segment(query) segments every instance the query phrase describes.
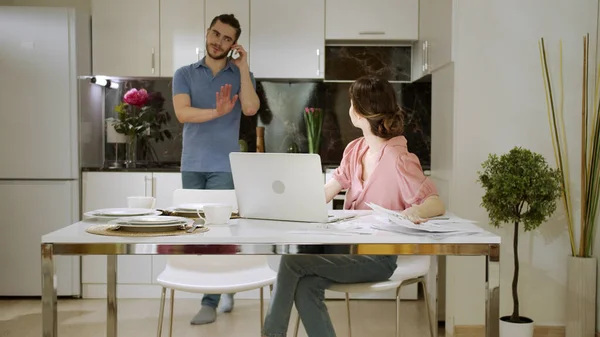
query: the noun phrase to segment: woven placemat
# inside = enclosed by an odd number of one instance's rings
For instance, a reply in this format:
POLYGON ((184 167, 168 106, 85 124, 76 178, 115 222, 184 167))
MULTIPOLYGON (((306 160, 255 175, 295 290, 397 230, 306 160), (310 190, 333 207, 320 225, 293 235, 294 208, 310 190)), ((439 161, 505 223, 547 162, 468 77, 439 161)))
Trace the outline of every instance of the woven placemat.
POLYGON ((190 233, 186 232, 188 228, 182 229, 173 230, 156 232, 139 232, 129 231, 121 229, 113 229, 115 225, 103 224, 93 225, 87 228, 86 232, 97 235, 113 236, 134 237, 148 237, 167 236, 188 235, 192 235, 205 232, 210 228, 206 227, 197 228, 194 232, 190 233))

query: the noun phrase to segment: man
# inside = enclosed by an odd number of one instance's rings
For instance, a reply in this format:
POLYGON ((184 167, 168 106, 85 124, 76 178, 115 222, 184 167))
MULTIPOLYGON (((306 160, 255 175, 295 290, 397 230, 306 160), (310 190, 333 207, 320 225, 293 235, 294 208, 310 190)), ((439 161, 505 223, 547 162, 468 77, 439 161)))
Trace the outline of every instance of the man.
MULTIPOLYGON (((239 21, 231 14, 222 14, 213 19, 206 33, 206 56, 196 63, 179 68, 173 76, 173 101, 176 117, 180 123, 184 123, 183 134, 183 146, 181 163, 182 185, 184 189, 234 189, 228 153, 239 151, 239 134, 241 113, 248 116, 256 115, 259 105, 259 99, 256 93, 256 85, 253 75, 249 70, 246 52, 242 46, 237 44, 241 31, 239 21), (230 50, 237 52, 240 56, 234 60, 227 57, 230 50)), ((191 324, 206 324, 216 321, 216 309, 222 297, 218 294, 207 294, 203 297, 201 309, 191 321, 191 324)), ((233 308, 233 293, 223 296, 222 310, 229 313, 233 308)))

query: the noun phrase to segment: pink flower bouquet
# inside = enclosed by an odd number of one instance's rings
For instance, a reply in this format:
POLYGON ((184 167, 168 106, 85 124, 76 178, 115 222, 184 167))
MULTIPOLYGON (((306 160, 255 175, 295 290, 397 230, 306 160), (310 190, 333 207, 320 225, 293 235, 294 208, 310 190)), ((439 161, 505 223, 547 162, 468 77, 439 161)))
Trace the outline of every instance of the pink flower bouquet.
POLYGON ((148 102, 149 96, 149 95, 146 89, 137 90, 136 88, 133 88, 126 93, 123 98, 123 102, 127 103, 127 104, 141 108, 148 102))
POLYGON ((168 112, 163 109, 164 99, 159 92, 149 94, 146 89, 140 89, 132 88, 124 94, 122 103, 116 106, 115 110, 119 118, 115 122, 115 130, 130 137, 141 138, 139 137, 153 138, 157 141, 162 141, 165 137, 171 139, 171 134, 169 130, 161 130, 162 125, 168 123, 171 118, 168 112))

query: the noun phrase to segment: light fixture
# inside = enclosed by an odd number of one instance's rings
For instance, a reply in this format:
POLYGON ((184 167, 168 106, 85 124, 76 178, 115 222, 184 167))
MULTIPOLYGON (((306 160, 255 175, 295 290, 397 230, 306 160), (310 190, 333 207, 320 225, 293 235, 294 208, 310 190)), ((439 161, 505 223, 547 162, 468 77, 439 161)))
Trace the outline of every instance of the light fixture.
POLYGON ((103 76, 95 76, 91 78, 91 83, 93 83, 108 88, 117 89, 119 88, 119 84, 103 76))

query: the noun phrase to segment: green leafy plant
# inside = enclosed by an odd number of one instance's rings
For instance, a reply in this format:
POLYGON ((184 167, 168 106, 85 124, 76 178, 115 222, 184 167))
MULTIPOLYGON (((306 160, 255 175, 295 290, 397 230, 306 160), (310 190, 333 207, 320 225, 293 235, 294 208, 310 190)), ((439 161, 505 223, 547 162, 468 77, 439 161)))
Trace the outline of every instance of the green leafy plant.
POLYGON ((513 311, 508 321, 514 323, 523 323, 529 320, 519 314, 518 284, 519 272, 518 241, 519 225, 523 225, 524 231, 535 230, 555 212, 557 199, 561 197, 561 183, 562 175, 559 170, 550 168, 543 156, 520 147, 514 147, 511 151, 500 156, 491 153, 487 160, 482 163, 483 172, 478 172, 478 180, 485 190, 481 205, 487 210, 491 225, 499 227, 504 223, 514 223, 514 231, 513 247, 514 253, 514 272, 512 284, 513 311))

